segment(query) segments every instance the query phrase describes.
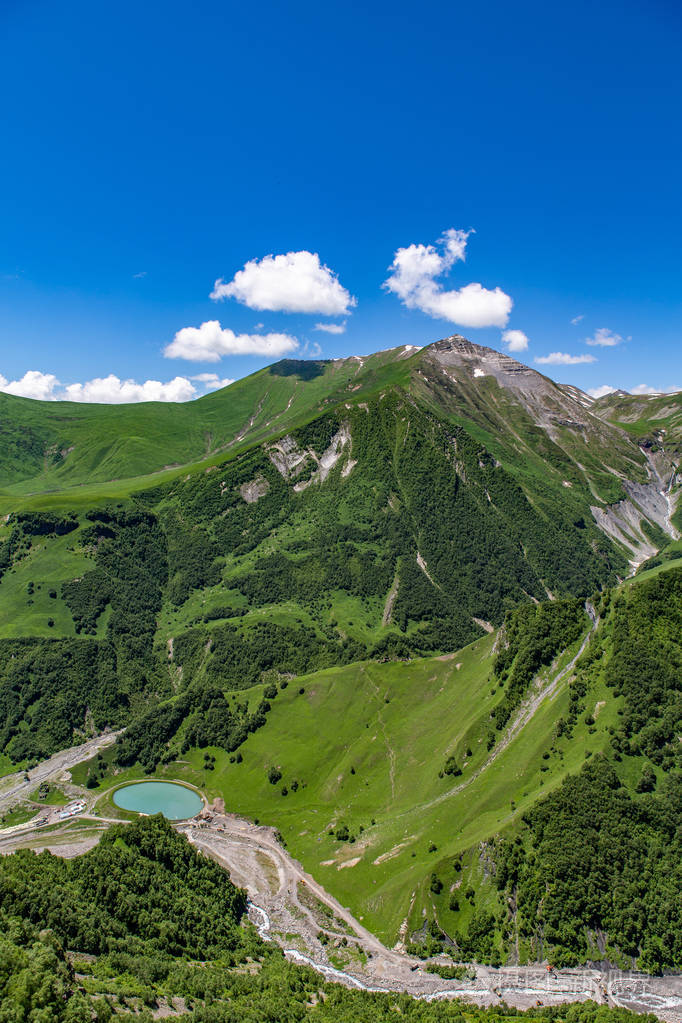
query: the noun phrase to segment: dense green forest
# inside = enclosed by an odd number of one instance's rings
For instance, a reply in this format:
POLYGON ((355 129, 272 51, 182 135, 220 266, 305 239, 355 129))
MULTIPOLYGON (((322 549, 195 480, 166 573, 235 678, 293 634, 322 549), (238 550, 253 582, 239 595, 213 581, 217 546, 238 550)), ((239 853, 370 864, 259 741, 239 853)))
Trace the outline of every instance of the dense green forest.
MULTIPOLYGON (((169 694, 168 683, 163 679, 153 647, 157 616, 162 604, 162 589, 167 579, 166 541, 155 516, 148 511, 110 507, 86 513, 85 525, 78 533, 80 544, 94 561, 94 568, 78 579, 62 584, 63 597, 73 616, 76 634, 95 637, 98 619, 106 607, 110 607, 105 633, 97 638, 32 639, 0 640, 0 706, 4 723, 0 735, 0 748, 16 762, 39 758, 71 744, 80 733, 123 725, 140 712, 150 694, 169 694)), ((48 514, 17 517, 23 536, 33 537, 70 533, 79 526, 77 519, 60 519, 48 514)))
POLYGON ((523 605, 508 614, 504 628, 504 646, 496 658, 493 670, 494 675, 504 687, 504 700, 495 707, 494 717, 497 730, 505 725, 523 697, 536 674, 542 667, 550 664, 559 652, 566 649, 581 636, 587 623, 587 616, 581 600, 560 600, 536 605, 523 605))
POLYGON ((592 956, 635 962, 648 971, 682 967, 682 912, 679 895, 682 885, 682 758, 679 739, 682 726, 682 570, 670 571, 602 599, 602 612, 607 615, 600 642, 586 652, 574 689, 585 694, 585 676, 599 674, 615 696, 623 697, 619 728, 612 730, 610 762, 602 757, 588 760, 579 776, 569 777, 557 791, 538 804, 525 816, 523 829, 515 839, 502 842, 496 882, 514 908, 520 935, 531 940, 538 955, 547 955, 561 965, 592 956), (628 760, 640 762, 634 785, 628 760))
MULTIPOLYGON (((200 677, 227 690, 248 688, 270 671, 298 674, 369 658, 404 657, 458 649, 482 633, 474 618, 498 625, 518 603, 545 599, 547 585, 558 595, 584 595, 615 578, 623 559, 585 519, 582 500, 568 496, 548 514, 540 501, 531 502, 510 473, 461 427, 448 425, 399 389, 356 408, 327 412, 289 435, 299 460, 295 476, 287 478, 268 444, 256 447, 224 463, 139 493, 126 503, 106 503, 80 514, 20 513, 10 517, 0 542, 0 571, 24 572, 59 540, 65 553, 84 559, 89 568, 49 590, 73 624, 71 635, 0 640, 0 705, 4 711, 0 747, 17 763, 56 751, 93 728, 98 731, 138 720, 200 677), (322 486, 315 478, 320 456, 343 435, 351 444, 322 486), (160 617, 176 620, 172 674, 158 636, 160 617), (246 501, 244 492, 256 480, 258 498, 246 501), (392 585, 396 592, 385 612, 392 585)), ((24 596, 28 610, 36 598, 35 581, 29 577, 24 596)), ((160 753, 148 753, 146 764, 158 763, 160 753)), ((170 710, 158 713, 168 721, 177 714, 170 710)))
POLYGON ((637 1019, 650 1023, 655 1019, 588 1003, 520 1013, 506 1007, 488 1011, 450 1001, 429 1003, 398 994, 364 993, 328 983, 310 969, 286 962, 278 947, 261 941, 251 926, 242 926, 246 895, 232 885, 226 872, 199 854, 159 816, 112 829, 95 849, 69 862, 48 854, 19 853, 0 859, 0 1018, 8 1023, 101 1023, 123 1016, 149 1023, 160 1006, 172 1006, 176 1018, 211 1023, 331 1023, 393 1021, 398 1017, 418 1023, 493 1023, 524 1016, 561 1023, 629 1023, 637 1019))
POLYGON ((558 965, 570 965, 578 959, 602 957, 626 964, 637 961, 640 967, 651 972, 682 966, 682 934, 680 904, 682 881, 682 776, 676 771, 663 779, 656 794, 633 794, 622 785, 615 771, 600 758, 591 763, 527 815, 528 844, 525 849, 522 838, 504 844, 496 880, 499 887, 506 890, 518 911, 520 935, 533 940, 539 953, 558 965))
MULTIPOLYGON (((355 365, 285 363, 262 372, 233 392, 234 407, 213 396, 163 423, 179 463, 157 465, 159 423, 153 409, 120 412, 121 436, 84 445, 91 413, 76 410, 40 431, 32 404, 19 404, 26 435, 4 423, 6 471, 12 475, 0 525, 0 752, 21 769, 105 729, 126 729, 87 784, 99 786, 107 772, 152 773, 180 761, 188 772, 201 749, 226 784, 238 764, 269 813, 295 816, 316 766, 310 760, 294 771, 286 730, 294 719, 306 749, 317 725, 300 676, 315 672, 353 671, 342 705, 357 728, 378 739, 365 753, 366 778, 347 759, 364 745, 351 735, 318 799, 324 805, 346 786, 347 844, 360 845, 380 809, 351 807, 361 785, 369 790, 389 756, 391 794, 371 792, 388 824, 396 777, 423 769, 425 753, 407 745, 396 755, 385 733, 395 684, 372 673, 390 661, 410 672, 427 655, 441 686, 433 694, 446 736, 424 784, 467 785, 484 773, 538 680, 575 653, 590 624, 584 607, 590 598, 601 619, 597 630, 558 694, 542 738, 526 747, 491 797, 482 784, 484 831, 448 855, 438 849, 442 833, 459 842, 456 825, 445 819, 425 867, 400 868, 421 890, 412 945, 422 953, 450 947, 462 958, 498 963, 518 953, 565 963, 602 958, 651 970, 682 967, 679 906, 682 577, 675 543, 642 566, 661 575, 624 585, 634 532, 661 546, 667 538, 646 516, 623 543, 600 531, 591 510, 624 498, 623 479, 647 479, 640 444, 594 417, 563 390, 536 375, 543 413, 492 374, 448 373, 431 354, 405 365, 384 353, 366 374, 355 365), (475 686, 447 657, 464 649, 462 661, 479 657, 475 686), (470 653, 499 627, 494 653, 470 653), (22 450, 40 485, 21 474, 22 450), (281 763, 283 786, 263 781, 281 763), (155 442, 136 444, 141 422, 155 442), (267 749, 265 768, 252 750, 267 749), (508 781, 503 808, 494 802, 508 781), (604 739, 593 755, 591 736, 604 739)), ((172 976, 184 959, 238 958, 254 937, 231 920, 229 932, 196 922, 196 936, 225 943, 192 951, 177 910, 191 896, 166 884, 161 864, 144 857, 139 874, 160 893, 138 921, 117 914, 141 893, 126 887, 116 863, 137 864, 136 831, 113 831, 96 852, 66 865, 46 857, 30 882, 36 859, 17 857, 1 888, 16 970, 38 973, 48 959, 66 986, 73 983, 63 944, 148 984, 142 960, 163 961, 158 978, 172 976), (65 908, 60 932, 54 891, 71 892, 65 908), (111 889, 100 882, 109 861, 111 889), (168 910, 167 929, 152 923, 168 910)), ((230 979, 231 999, 251 984, 252 999, 306 974, 261 951, 256 979, 230 979)), ((331 1005, 355 998, 362 1014, 364 995, 335 994, 308 1006, 308 982, 301 979, 297 1018, 331 1018, 331 1005)), ((404 717, 422 724, 421 690, 397 685, 404 717)), ((418 1020, 451 1009, 410 1003, 403 1013, 418 1020)), ((203 974, 217 990, 227 982, 209 968, 203 974)), ((191 858, 178 871, 201 881, 191 858)), ((198 1013, 219 1012, 202 993, 198 1013)), ((172 840, 157 836, 173 862, 172 840)), ((97 412, 108 430, 115 416, 97 412)), ((389 1010, 377 996, 375 1016, 389 1010)))

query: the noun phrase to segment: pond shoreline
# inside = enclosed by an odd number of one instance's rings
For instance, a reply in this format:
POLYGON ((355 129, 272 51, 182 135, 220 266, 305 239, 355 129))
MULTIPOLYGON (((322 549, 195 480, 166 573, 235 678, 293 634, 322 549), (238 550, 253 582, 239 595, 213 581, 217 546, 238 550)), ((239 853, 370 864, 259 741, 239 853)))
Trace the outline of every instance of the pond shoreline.
POLYGON ((113 804, 119 809, 129 813, 140 815, 152 815, 160 812, 170 821, 175 823, 188 820, 202 811, 206 805, 205 797, 198 789, 183 782, 162 780, 138 780, 123 783, 107 793, 113 804))

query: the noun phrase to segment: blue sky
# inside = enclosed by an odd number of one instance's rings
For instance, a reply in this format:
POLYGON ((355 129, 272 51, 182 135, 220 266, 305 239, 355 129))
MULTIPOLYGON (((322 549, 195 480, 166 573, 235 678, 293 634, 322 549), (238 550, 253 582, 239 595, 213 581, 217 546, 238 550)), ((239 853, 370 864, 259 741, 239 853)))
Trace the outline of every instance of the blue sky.
POLYGON ((231 4, 46 2, 0 2, 0 68, 3 154, 0 171, 0 385, 17 393, 107 400, 186 397, 257 369, 281 353, 338 357, 409 343, 420 345, 456 332, 512 354, 559 380, 583 387, 682 388, 682 202, 682 78, 678 70, 682 12, 676 0, 560 4, 489 2, 231 4), (346 327, 336 335, 315 327, 319 323, 346 327), (556 355, 595 361, 557 362, 556 355))

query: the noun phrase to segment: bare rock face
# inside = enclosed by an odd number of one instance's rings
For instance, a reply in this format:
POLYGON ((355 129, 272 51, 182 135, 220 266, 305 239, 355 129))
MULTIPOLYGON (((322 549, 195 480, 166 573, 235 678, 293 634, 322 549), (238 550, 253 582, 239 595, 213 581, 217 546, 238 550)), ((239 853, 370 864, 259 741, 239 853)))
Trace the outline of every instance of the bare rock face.
POLYGON ((270 484, 262 475, 253 480, 243 484, 239 487, 240 495, 247 504, 256 503, 259 499, 267 494, 270 488, 270 484))
POLYGON ((430 345, 425 354, 433 358, 443 366, 450 366, 456 369, 469 368, 472 374, 478 369, 483 371, 483 375, 493 375, 502 386, 514 389, 520 388, 524 377, 538 377, 550 384, 553 383, 510 357, 487 347, 477 345, 460 335, 454 335, 430 345))
POLYGON ((300 449, 293 437, 287 436, 267 448, 269 458, 283 477, 287 479, 294 478, 301 473, 309 457, 307 452, 300 449))
POLYGON ((344 450, 351 442, 351 437, 349 425, 344 423, 332 439, 329 446, 319 459, 318 464, 318 476, 320 481, 324 481, 341 457, 344 450))
MULTIPOLYGON (((306 479, 299 479, 292 489, 299 494, 314 482, 324 482, 345 451, 350 451, 352 442, 349 423, 343 423, 333 437, 327 449, 320 456, 311 448, 302 450, 291 436, 287 436, 266 448, 268 456, 285 480, 291 480, 301 476, 304 470, 309 470, 314 465, 312 473, 306 479)), ((344 467, 343 476, 348 475, 356 463, 349 459, 344 467)), ((253 488, 257 481, 253 481, 244 487, 253 488)), ((243 500, 249 500, 242 487, 243 500)), ((256 500, 264 494, 260 493, 251 500, 256 500)))
MULTIPOLYGON (((333 437, 327 449, 319 457, 313 449, 308 449, 307 454, 316 464, 316 468, 307 480, 301 481, 294 485, 294 490, 299 493, 315 482, 324 482, 331 471, 339 461, 346 449, 350 449, 352 441, 349 424, 344 422, 333 437)), ((342 469, 342 475, 346 476, 353 469, 350 459, 342 469)))
MULTIPOLYGON (((422 354, 420 376, 422 383, 460 414, 477 421, 488 431, 497 431, 501 435, 512 432, 519 446, 530 438, 528 419, 568 456, 597 500, 591 509, 596 525, 625 550, 635 566, 655 552, 656 546, 642 525, 643 520, 659 527, 672 538, 678 537, 670 518, 675 506, 675 467, 661 452, 662 444, 651 445, 652 450, 637 447, 619 426, 602 418, 600 404, 575 386, 558 384, 505 354, 474 344, 459 334, 431 344, 422 354), (618 479, 624 498, 616 503, 605 501, 582 463, 590 450, 599 453, 600 469, 618 479)), ((568 489, 574 484, 563 481, 568 489)))
POLYGON ((545 376, 504 354, 487 347, 475 345, 459 334, 432 344, 424 353, 424 359, 439 368, 448 371, 448 376, 464 387, 475 387, 477 382, 491 376, 500 387, 511 393, 532 419, 554 439, 561 426, 577 432, 586 431, 601 435, 604 428, 603 422, 589 412, 592 400, 576 387, 562 387, 545 376))

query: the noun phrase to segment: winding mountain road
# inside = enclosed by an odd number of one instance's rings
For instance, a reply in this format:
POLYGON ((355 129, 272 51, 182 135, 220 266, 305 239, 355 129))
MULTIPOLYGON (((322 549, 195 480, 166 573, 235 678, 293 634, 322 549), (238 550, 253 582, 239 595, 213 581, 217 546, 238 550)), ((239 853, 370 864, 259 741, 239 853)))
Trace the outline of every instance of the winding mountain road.
POLYGON ((487 759, 463 781, 447 790, 431 800, 418 804, 396 816, 405 816, 421 810, 427 810, 446 801, 468 787, 489 768, 520 732, 532 719, 542 704, 553 697, 559 686, 572 672, 578 660, 585 650, 590 639, 599 626, 600 620, 591 602, 586 600, 585 609, 592 623, 577 652, 563 668, 557 671, 550 668, 549 678, 545 683, 540 682, 541 675, 535 678, 533 688, 521 704, 500 740, 496 743, 487 759))
POLYGON ((80 745, 56 753, 27 772, 17 772, 0 779, 0 812, 5 811, 20 798, 25 797, 43 782, 59 782, 63 774, 80 763, 91 758, 99 751, 113 744, 123 730, 107 732, 93 738, 80 745))

